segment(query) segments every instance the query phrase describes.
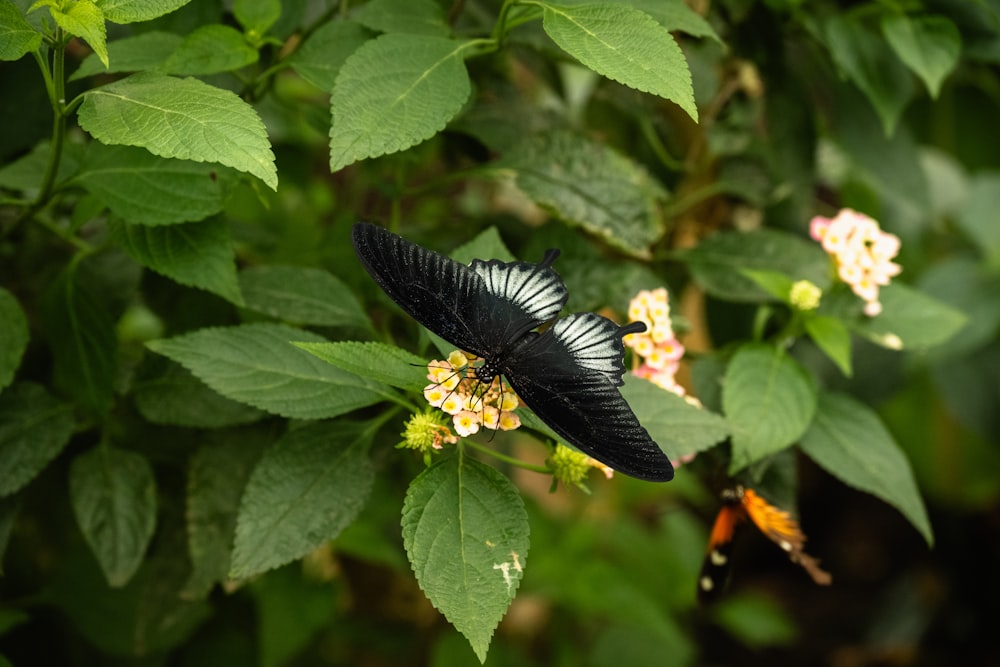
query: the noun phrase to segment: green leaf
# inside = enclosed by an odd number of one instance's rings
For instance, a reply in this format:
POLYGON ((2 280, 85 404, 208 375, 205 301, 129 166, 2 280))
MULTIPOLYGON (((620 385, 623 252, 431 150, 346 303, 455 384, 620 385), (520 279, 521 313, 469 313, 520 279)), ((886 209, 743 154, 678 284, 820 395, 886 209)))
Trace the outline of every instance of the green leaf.
POLYGON ((960 227, 974 244, 978 247, 983 256, 992 267, 1000 267, 1000 225, 996 224, 996 212, 1000 206, 1000 172, 985 172, 976 174, 971 180, 970 187, 956 220, 960 227))
POLYGON ((842 321, 834 317, 823 315, 807 316, 804 323, 807 332, 818 347, 833 361, 846 377, 850 377, 852 373, 851 362, 851 343, 849 331, 842 321))
POLYGON ((337 535, 354 520, 366 502, 374 480, 374 470, 366 453, 376 426, 339 420, 306 426, 292 431, 266 450, 251 474, 239 508, 230 577, 242 579, 279 566, 303 556, 337 535))
POLYGON ((296 346, 337 367, 352 373, 387 385, 411 390, 420 391, 428 384, 427 373, 427 360, 395 346, 377 342, 346 341, 329 343, 295 343, 296 346))
POLYGON ((372 0, 360 8, 353 18, 359 23, 375 31, 386 33, 402 33, 433 36, 447 36, 450 32, 440 5, 432 0, 372 0))
POLYGON ((98 0, 99 5, 103 11, 105 18, 112 23, 123 24, 148 21, 172 12, 188 4, 192 0, 98 0))
POLYGON ((149 348, 182 364, 210 387, 224 396, 282 416, 303 419, 321 419, 335 417, 382 400, 395 398, 382 385, 339 369, 294 346, 292 342, 327 342, 318 335, 277 324, 251 324, 224 328, 206 328, 183 336, 146 343, 149 348))
POLYGON ((933 98, 937 97, 943 80, 954 70, 961 54, 962 46, 959 30, 951 20, 942 16, 925 16, 913 17, 901 14, 887 14, 882 18, 881 25, 882 31, 894 51, 905 64, 923 80, 933 98))
POLYGON ((913 87, 910 74, 881 37, 868 29, 857 19, 835 13, 826 23, 825 29, 830 53, 838 68, 863 91, 879 115, 886 135, 891 135, 913 92, 913 87))
POLYGON ((518 261, 507 247, 495 226, 490 226, 469 241, 455 248, 450 254, 451 258, 466 264, 471 264, 472 260, 485 258, 498 259, 507 262, 513 262, 518 261))
POLYGON ((809 426, 816 409, 817 389, 813 377, 781 349, 761 344, 746 344, 739 349, 730 362, 723 382, 722 401, 726 418, 732 430, 732 443, 733 455, 730 467, 731 474, 795 443, 809 426))
POLYGON ((273 189, 277 188, 277 174, 265 127, 255 110, 232 92, 214 87, 193 78, 178 79, 154 72, 142 72, 86 93, 78 114, 80 126, 103 143, 140 146, 161 157, 218 163, 255 175, 273 189))
POLYGON ((115 222, 109 224, 113 239, 131 256, 145 266, 179 283, 212 292, 237 305, 244 303, 237 277, 233 244, 228 225, 220 216, 197 222, 156 227, 115 222))
POLYGON ((520 583, 529 548, 527 515, 520 495, 509 479, 492 468, 467 457, 461 447, 456 454, 424 471, 411 483, 404 502, 402 520, 404 546, 419 585, 431 602, 469 642, 480 661, 484 661, 493 632, 508 608, 520 583))
POLYGON ((823 393, 820 397, 815 420, 800 442, 803 451, 819 465, 848 485, 876 496, 898 509, 917 529, 929 544, 933 546, 933 533, 909 463, 875 412, 847 395, 823 393))
POLYGON ((215 584, 224 583, 227 579, 239 505, 249 478, 265 447, 270 444, 271 438, 269 431, 255 428, 234 430, 222 432, 200 447, 191 457, 187 470, 187 487, 185 513, 189 554, 193 571, 180 594, 187 599, 204 598, 215 584))
POLYGON ((627 4, 648 14, 661 25, 671 32, 680 31, 695 37, 709 37, 722 45, 722 40, 707 20, 697 13, 682 0, 611 0, 616 4, 627 4))
MULTIPOLYGON (((16 160, 12 161, 0 168, 0 186, 15 190, 19 190, 30 196, 36 196, 47 169, 52 145, 47 141, 41 141, 33 147, 30 152, 16 160)), ((73 143, 66 143, 64 147, 56 178, 56 183, 60 183, 79 168, 83 147, 73 143)))
POLYGON ((399 34, 388 34, 367 42, 353 53, 341 67, 331 94, 332 125, 330 131, 330 170, 336 172, 343 167, 363 159, 402 151, 427 139, 443 129, 464 105, 472 90, 462 53, 474 46, 473 42, 462 43, 442 38, 399 34))
POLYGON ((69 486, 71 502, 77 522, 86 541, 99 563, 109 584, 113 587, 125 586, 139 568, 154 531, 156 520, 156 493, 154 477, 150 463, 140 454, 101 445, 75 458, 70 469, 69 486))
POLYGON ((677 461, 681 456, 706 450, 721 442, 729 436, 729 426, 724 418, 703 408, 694 406, 682 397, 661 388, 646 380, 627 374, 621 392, 641 423, 672 461, 677 461))
POLYGON ((74 2, 49 5, 50 12, 56 23, 69 34, 82 38, 92 49, 104 66, 107 67, 109 63, 106 39, 105 17, 100 7, 90 0, 75 0, 74 2))
POLYGON ((692 249, 677 253, 678 258, 687 264, 694 278, 709 294, 723 299, 744 302, 759 302, 768 300, 770 296, 745 274, 747 270, 758 270, 784 274, 794 281, 806 279, 824 290, 830 285, 830 260, 819 244, 786 232, 772 229, 760 229, 750 232, 719 232, 705 239, 692 249))
POLYGON ((771 296, 785 303, 790 303, 790 295, 792 287, 795 281, 787 275, 779 272, 763 270, 744 269, 740 272, 745 276, 749 278, 771 296))
POLYGON ((649 246, 662 235, 664 226, 657 203, 668 195, 642 166, 603 144, 594 142, 568 131, 554 131, 533 135, 517 144, 496 164, 497 168, 514 170, 518 187, 541 206, 569 224, 581 227, 604 238, 609 243, 633 255, 644 257, 649 255, 649 246))
POLYGON ((0 287, 0 391, 11 384, 27 347, 30 336, 27 319, 16 297, 4 288, 0 287))
POLYGON ((322 90, 328 92, 332 90, 341 67, 350 55, 374 35, 360 24, 350 21, 334 21, 325 23, 311 35, 289 61, 293 69, 302 77, 322 90))
POLYGON ((154 424, 171 425, 210 429, 251 423, 261 419, 265 413, 252 407, 225 397, 213 390, 180 365, 165 361, 150 379, 138 380, 133 384, 133 394, 136 406, 143 418, 154 424))
POLYGON ((590 69, 632 88, 660 96, 677 104, 696 122, 698 118, 690 72, 684 56, 672 35, 647 14, 631 7, 606 4, 572 5, 543 4, 543 26, 546 33, 562 48, 590 69))
POLYGON ((19 59, 26 54, 39 48, 41 44, 42 35, 31 26, 25 19, 18 6, 11 2, 1 2, 0 7, 0 60, 14 61, 19 59))
POLYGON ((97 197, 114 213, 129 222, 145 225, 166 225, 201 220, 222 210, 225 192, 217 174, 217 165, 158 157, 143 149, 126 146, 111 146, 91 141, 84 164, 71 182, 79 183, 88 191, 97 197))
POLYGON ((42 386, 31 383, 18 383, 0 395, 0 497, 10 495, 20 490, 39 474, 60 453, 70 440, 75 423, 71 406, 61 403, 51 396, 42 386))
POLYGON ((183 39, 179 34, 157 31, 145 33, 109 42, 107 46, 108 50, 109 64, 106 69, 95 54, 88 55, 68 79, 72 81, 97 74, 140 71, 154 69, 161 65, 180 44, 183 39))
POLYGON ((277 22, 281 15, 282 9, 280 0, 236 0, 233 4, 233 12, 236 19, 247 32, 262 35, 277 22))
MULTIPOLYGON (((20 506, 20 496, 13 496, 0 499, 0 575, 3 575, 3 560, 20 506)), ((0 609, 0 637, 19 619, 5 618, 4 612, 0 609)), ((26 614, 23 620, 27 620, 26 614)))
POLYGON ((116 371, 117 341, 113 323, 104 305, 96 299, 91 286, 83 281, 75 264, 60 275, 47 290, 43 300, 43 317, 55 368, 55 383, 72 394, 81 405, 96 414, 102 414, 111 407, 113 385, 116 371))
POLYGON ((879 299, 883 306, 883 312, 876 317, 867 318, 854 326, 854 330, 880 345, 893 349, 923 350, 945 342, 966 325, 967 318, 961 311, 901 283, 894 282, 880 289, 879 299))
POLYGON ((352 327, 371 330, 372 326, 367 314, 348 287, 338 278, 325 270, 298 266, 260 266, 246 269, 239 274, 239 286, 247 308, 269 315, 287 322, 321 326, 352 327))
POLYGON ((330 629, 343 620, 346 582, 340 577, 311 576, 304 568, 290 565, 253 580, 248 587, 253 597, 255 616, 255 644, 257 651, 252 662, 261 667, 280 667, 294 664, 309 655, 315 655, 315 646, 322 644, 330 629))
POLYGON ((212 24, 199 27, 184 38, 176 50, 171 53, 162 66, 164 72, 177 75, 205 75, 233 71, 257 62, 258 58, 258 51, 248 44, 242 33, 230 26, 218 24, 212 24))
POLYGON ((995 298, 1000 291, 1000 276, 983 262, 968 256, 955 255, 951 258, 936 263, 921 275, 919 286, 922 292, 962 312, 966 318, 966 324, 944 342, 933 349, 928 356, 931 365, 938 365, 943 361, 957 361, 960 357, 975 358, 974 353, 989 345, 996 337, 996 333, 1000 328, 1000 299, 995 298))
POLYGON ((746 645, 755 649, 793 644, 797 634, 797 623, 787 610, 769 597, 745 594, 733 596, 723 601, 716 610, 715 619, 726 631, 746 645))

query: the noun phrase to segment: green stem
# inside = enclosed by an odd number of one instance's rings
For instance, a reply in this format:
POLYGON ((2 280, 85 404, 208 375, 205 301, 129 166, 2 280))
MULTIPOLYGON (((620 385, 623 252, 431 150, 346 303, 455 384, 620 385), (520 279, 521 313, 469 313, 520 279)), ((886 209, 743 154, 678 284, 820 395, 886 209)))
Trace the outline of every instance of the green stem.
POLYGON ((542 466, 528 463, 520 460, 500 453, 466 438, 462 440, 463 443, 478 451, 491 456, 510 465, 542 474, 552 474, 552 470, 546 466, 542 466))
MULTIPOLYGON (((52 136, 49 159, 39 193, 35 201, 36 210, 44 205, 51 195, 61 160, 62 149, 66 131, 65 98, 65 52, 60 29, 56 35, 56 40, 53 48, 51 77, 46 82, 50 95, 53 112, 52 136)), ((47 68, 43 67, 43 77, 47 76, 47 68)))

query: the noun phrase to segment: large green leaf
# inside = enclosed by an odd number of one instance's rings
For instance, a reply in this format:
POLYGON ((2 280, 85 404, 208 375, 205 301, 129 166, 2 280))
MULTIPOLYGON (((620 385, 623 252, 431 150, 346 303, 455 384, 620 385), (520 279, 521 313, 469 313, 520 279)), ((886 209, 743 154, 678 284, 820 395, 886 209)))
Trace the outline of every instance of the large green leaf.
POLYGON ((432 0, 371 0, 360 8, 355 14, 353 18, 361 24, 373 30, 385 33, 401 33, 436 36, 447 36, 450 32, 440 5, 432 0))
POLYGON ((41 45, 42 35, 31 26, 25 19, 18 6, 11 2, 1 2, 0 7, 0 60, 13 61, 36 49, 41 45))
POLYGON ((156 521, 156 492, 153 471, 147 459, 136 453, 100 445, 77 457, 70 468, 70 494, 72 506, 83 536, 96 557, 110 585, 114 587, 124 586, 138 570, 153 534, 156 521))
POLYGON ((337 277, 322 269, 297 266, 259 266, 246 269, 239 274, 239 286, 247 308, 264 313, 287 322, 311 325, 371 329, 372 325, 366 313, 349 288, 337 277))
POLYGON ((723 383, 722 400, 725 416, 732 429, 732 459, 729 473, 734 473, 753 463, 794 444, 809 426, 816 409, 817 390, 814 378, 781 349, 764 344, 746 344, 739 349, 729 363, 723 383))
POLYGON ((771 295, 746 275, 747 269, 781 273, 794 280, 808 280, 824 290, 830 283, 830 260, 820 245, 784 231, 769 229, 759 229, 751 232, 728 231, 716 233, 703 240, 692 249, 678 253, 678 257, 688 265, 696 281, 712 295, 729 300, 748 302, 767 301, 771 295))
POLYGON ((125 72, 131 72, 154 69, 163 63, 184 39, 180 35, 159 31, 153 31, 108 42, 109 65, 106 69, 95 54, 88 55, 70 77, 70 81, 98 74, 125 72))
POLYGON ((339 368, 390 386, 419 391, 428 384, 427 373, 427 360, 394 346, 378 342, 343 341, 328 343, 297 343, 296 346, 339 368))
POLYGON ((663 389, 648 381, 627 374, 621 392, 634 411, 640 422, 672 461, 676 461, 683 455, 699 452, 711 448, 729 436, 729 426, 724 418, 703 408, 696 407, 682 397, 663 389))
POLYGON ((670 32, 645 13, 629 6, 608 4, 562 5, 543 3, 543 26, 547 34, 562 48, 586 66, 607 77, 638 90, 658 95, 677 104, 694 120, 698 119, 690 72, 683 54, 670 32))
POLYGON ((166 225, 201 220, 222 210, 225 192, 222 181, 218 178, 216 165, 199 162, 161 158, 143 149, 126 146, 110 146, 93 141, 88 148, 86 159, 72 181, 78 183, 101 200, 114 213, 129 222, 147 225, 166 225))
POLYGON ((933 98, 937 97, 942 82, 958 63, 962 46, 959 30, 951 20, 942 16, 921 16, 915 17, 902 14, 886 14, 881 21, 882 32, 895 52, 906 65, 923 80, 933 98))
POLYGON ((98 4, 101 8, 106 19, 113 23, 123 24, 148 21, 174 11, 188 4, 192 0, 98 0, 98 4))
POLYGON ((245 305, 236 274, 235 254, 228 224, 220 216, 197 222, 155 227, 115 222, 110 225, 112 236, 116 243, 138 262, 149 268, 182 284, 207 290, 237 305, 245 305))
POLYGON ((895 282, 880 289, 879 296, 884 311, 877 316, 861 321, 854 327, 856 331, 877 343, 891 349, 923 350, 945 342, 965 326, 967 319, 963 313, 951 306, 903 284, 895 282))
POLYGON ((402 522, 404 546, 420 587, 434 605, 470 643, 480 662, 484 661, 493 632, 508 608, 519 586, 527 558, 529 526, 523 503, 518 492, 509 479, 492 468, 469 458, 459 449, 457 454, 425 470, 410 484, 403 507, 402 522))
POLYGON ((181 365, 157 358, 163 364, 155 364, 149 378, 136 380, 133 385, 133 395, 136 407, 144 418, 154 424, 172 425, 206 429, 225 427, 251 423, 259 420, 266 415, 254 407, 226 398, 210 388, 181 365))
POLYGON ((831 55, 840 70, 846 74, 864 93, 879 115, 886 135, 892 134, 904 108, 911 98, 913 86, 910 74, 881 36, 866 28, 859 19, 843 14, 833 14, 824 27, 831 55))
POLYGON ((608 147, 568 131, 554 131, 531 136, 512 147, 497 164, 498 168, 514 170, 517 186, 537 203, 564 221, 584 228, 602 237, 611 244, 634 255, 648 257, 649 247, 663 232, 663 221, 658 206, 658 200, 665 199, 667 194, 642 166, 608 147))
POLYGON ((110 408, 116 369, 117 340, 112 320, 103 303, 96 298, 94 287, 84 280, 84 274, 73 266, 61 274, 48 289, 43 300, 43 316, 55 367, 55 378, 57 385, 71 393, 82 406, 95 413, 101 413, 110 408))
POLYGON ((241 32, 230 26, 218 24, 211 24, 199 27, 189 34, 184 39, 163 63, 162 68, 166 73, 178 75, 205 75, 231 71, 253 64, 258 61, 258 51, 249 45, 241 32))
POLYGON ((474 45, 437 37, 397 34, 388 34, 367 42, 353 53, 340 68, 331 96, 330 167, 332 172, 363 159, 402 151, 427 139, 443 129, 458 112, 469 97, 471 86, 462 55, 474 45))
POLYGON ((105 66, 109 63, 106 41, 106 32, 105 17, 100 7, 91 0, 77 0, 67 3, 48 2, 44 0, 42 4, 48 5, 52 17, 59 26, 68 33, 81 38, 87 43, 105 66))
POLYGON ((181 594, 183 598, 194 599, 205 597, 214 585, 223 583, 227 580, 239 505, 248 480, 264 449, 273 440, 269 430, 254 428, 223 431, 212 437, 192 455, 188 465, 185 513, 188 541, 188 553, 192 566, 192 572, 181 594))
POLYGON ((103 143, 140 146, 159 156, 204 162, 216 162, 256 176, 273 189, 277 188, 277 174, 265 126, 254 109, 232 92, 211 86, 194 78, 180 79, 153 72, 141 72, 86 93, 78 113, 80 126, 103 143))
POLYGON ((12 382, 28 344, 29 336, 28 321, 17 299, 8 291, 0 286, 0 392, 12 382))
POLYGON ((373 36, 371 32, 359 24, 352 21, 331 20, 313 32, 289 61, 293 69, 306 80, 324 91, 328 92, 332 90, 341 67, 350 55, 373 36))
POLYGON ((277 324, 250 324, 236 327, 203 329, 187 335, 146 343, 152 350, 179 362, 213 389, 224 396, 282 416, 304 419, 320 419, 334 417, 385 399, 395 399, 383 385, 337 368, 294 346, 293 342, 327 342, 318 335, 277 324))
POLYGON ((366 452, 377 424, 362 424, 341 420, 314 424, 294 430, 266 450, 250 476, 238 513, 230 576, 234 578, 245 578, 279 566, 303 556, 336 536, 355 519, 367 500, 373 483, 374 471, 366 452))
POLYGON ((20 490, 41 472, 63 449, 69 442, 75 423, 71 406, 58 401, 41 386, 31 383, 19 383, 0 394, 0 496, 7 496, 20 490))
POLYGON ((877 415, 868 407, 845 395, 824 393, 820 396, 816 415, 812 425, 802 438, 801 447, 806 454, 833 475, 852 487, 873 494, 900 510, 932 546, 933 533, 909 463, 877 415))

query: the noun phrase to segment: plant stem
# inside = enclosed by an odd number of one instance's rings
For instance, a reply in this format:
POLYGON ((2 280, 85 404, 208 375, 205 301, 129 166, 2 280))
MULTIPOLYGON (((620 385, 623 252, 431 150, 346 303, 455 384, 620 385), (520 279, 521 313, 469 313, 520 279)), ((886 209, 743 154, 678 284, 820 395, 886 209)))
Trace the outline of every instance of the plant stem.
POLYGON ((485 447, 466 438, 463 443, 476 450, 493 457, 510 465, 527 470, 543 474, 551 474, 552 470, 546 466, 542 466, 528 463, 520 460, 500 453, 492 449, 485 447))

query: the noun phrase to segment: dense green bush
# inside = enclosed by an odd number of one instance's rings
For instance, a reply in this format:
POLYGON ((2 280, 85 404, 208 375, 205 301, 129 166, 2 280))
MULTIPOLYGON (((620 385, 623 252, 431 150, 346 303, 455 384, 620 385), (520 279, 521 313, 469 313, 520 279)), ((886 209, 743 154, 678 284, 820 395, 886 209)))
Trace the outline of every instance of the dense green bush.
MULTIPOLYGON (((997 597, 980 579, 1000 544, 990 525, 999 491, 1000 264, 998 146, 1000 10, 990 1, 860 2, 621 0, 372 0, 368 2, 0 0, 0 469, 0 664, 404 664, 581 665, 976 663, 990 655, 987 615, 997 597), (554 246, 572 311, 596 311, 623 322, 639 290, 669 289, 671 326, 687 349, 671 391, 631 376, 621 390, 650 434, 680 467, 669 485, 603 476, 555 445, 551 432, 522 406, 522 428, 428 447, 425 396, 426 364, 452 350, 400 313, 359 266, 349 236, 356 220, 371 220, 455 258, 539 259, 554 246), (798 517, 833 585, 819 588, 776 547, 748 533, 735 543, 734 589, 715 606, 698 607, 695 590, 719 490, 738 481, 798 517), (864 244, 817 243, 817 224, 856 209, 878 223, 864 244), (876 258, 856 271, 902 272, 866 296, 850 266, 876 258)), ((647 354, 636 349, 627 362, 641 374, 647 354)))

